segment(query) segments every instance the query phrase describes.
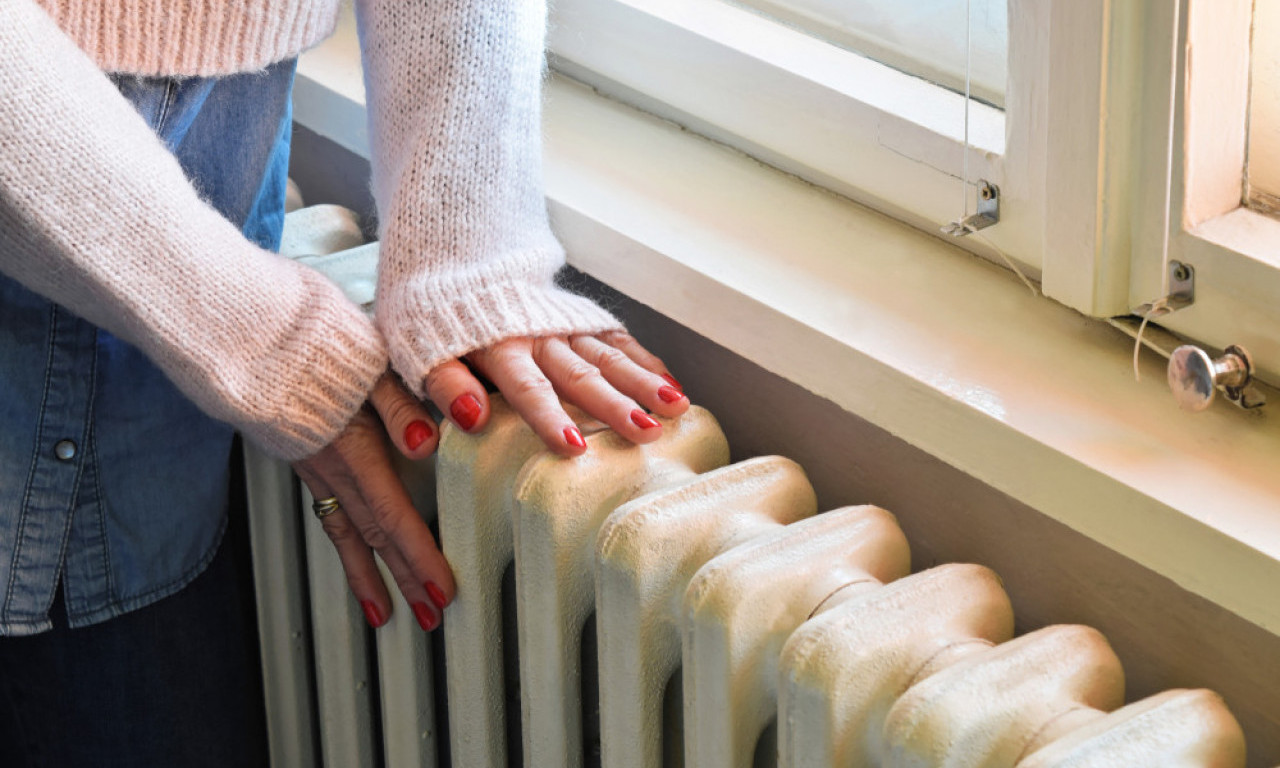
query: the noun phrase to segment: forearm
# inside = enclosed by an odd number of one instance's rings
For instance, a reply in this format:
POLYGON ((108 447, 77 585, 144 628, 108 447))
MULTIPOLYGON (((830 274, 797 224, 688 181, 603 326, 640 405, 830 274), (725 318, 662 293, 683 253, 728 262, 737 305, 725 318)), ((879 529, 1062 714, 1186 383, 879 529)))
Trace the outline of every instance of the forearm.
POLYGON ((380 335, 338 291, 318 274, 255 247, 198 196, 171 155, 102 74, 31 2, 3 1, 4 25, 0 27, 0 271, 144 350, 205 412, 231 423, 278 456, 297 458, 316 451, 344 427, 386 364, 380 335))
POLYGON ((542 189, 540 108, 545 7, 540 0, 364 0, 358 2, 374 154, 374 189, 381 224, 382 254, 377 313, 395 364, 410 386, 423 395, 422 378, 438 363, 513 336, 589 333, 618 327, 617 321, 590 302, 555 288, 552 276, 564 263, 563 252, 548 226, 542 189))

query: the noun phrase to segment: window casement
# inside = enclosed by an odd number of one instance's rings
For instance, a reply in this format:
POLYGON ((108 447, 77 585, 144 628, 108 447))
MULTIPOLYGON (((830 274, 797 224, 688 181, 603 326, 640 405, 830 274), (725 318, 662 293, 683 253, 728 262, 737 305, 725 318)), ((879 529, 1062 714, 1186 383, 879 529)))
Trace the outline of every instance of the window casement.
POLYGON ((554 4, 549 43, 552 68, 615 97, 924 230, 935 232, 962 214, 965 167, 971 211, 980 178, 999 187, 1001 223, 956 244, 994 260, 1002 250, 1053 299, 1094 318, 1122 316, 1168 292, 1168 261, 1188 262, 1196 268, 1196 303, 1156 321, 1176 332, 1219 349, 1235 343, 1249 348, 1264 379, 1280 382, 1280 303, 1267 298, 1280 297, 1280 222, 1242 207, 1252 7, 1250 0, 1184 0, 1138 3, 1109 0, 1009 0, 1007 81, 1003 109, 970 100, 967 164, 964 139, 965 97, 952 90, 902 72, 748 9, 719 0, 559 0, 554 4), (1169 222, 1168 251, 1161 229, 1169 222))
POLYGON ((1161 324, 1177 333, 1219 349, 1236 343, 1250 350, 1261 377, 1274 384, 1280 380, 1280 221, 1250 209, 1244 200, 1250 72, 1250 38, 1253 4, 1250 0, 1184 0, 1177 15, 1171 3, 1150 4, 1143 60, 1144 86, 1135 97, 1142 107, 1137 133, 1144 139, 1134 143, 1141 162, 1135 181, 1130 300, 1135 305, 1165 292, 1171 260, 1195 267, 1195 303, 1161 319, 1161 324), (1171 186, 1170 207, 1167 214, 1157 187, 1168 179, 1171 186), (1168 255, 1161 246, 1167 231, 1168 255), (1175 99, 1169 121, 1171 93, 1175 99), (1166 150, 1171 136, 1173 152, 1166 150))

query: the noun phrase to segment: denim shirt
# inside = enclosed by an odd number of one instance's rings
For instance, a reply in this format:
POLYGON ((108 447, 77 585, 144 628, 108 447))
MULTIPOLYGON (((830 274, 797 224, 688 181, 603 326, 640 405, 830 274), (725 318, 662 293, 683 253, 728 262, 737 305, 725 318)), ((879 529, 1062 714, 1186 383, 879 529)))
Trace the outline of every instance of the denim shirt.
MULTIPOLYGON (((97 623, 175 593, 197 576, 214 556, 225 527, 232 428, 203 415, 135 348, 0 274, 0 591, 0 635, 30 635, 50 629, 49 610, 60 583, 71 627, 97 623)), ((220 78, 112 78, 175 155, 204 198, 262 247, 277 249, 283 222, 294 62, 289 60, 257 73, 220 78)))

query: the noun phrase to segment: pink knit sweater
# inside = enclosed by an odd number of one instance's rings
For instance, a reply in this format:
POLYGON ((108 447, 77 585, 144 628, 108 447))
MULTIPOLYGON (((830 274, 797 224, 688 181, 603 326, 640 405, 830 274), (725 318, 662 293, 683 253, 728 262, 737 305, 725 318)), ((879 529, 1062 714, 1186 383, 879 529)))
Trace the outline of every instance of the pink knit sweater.
POLYGON ((253 70, 300 52, 332 31, 338 0, 0 0, 0 271, 143 349, 205 412, 231 423, 274 455, 296 460, 325 446, 345 425, 389 362, 421 396, 426 372, 442 361, 512 336, 601 331, 618 322, 594 304, 555 288, 551 279, 564 257, 548 226, 541 191, 539 116, 544 10, 540 0, 365 0, 358 2, 382 243, 376 327, 323 276, 254 246, 199 198, 178 165, 101 71, 154 75, 210 75, 253 70))

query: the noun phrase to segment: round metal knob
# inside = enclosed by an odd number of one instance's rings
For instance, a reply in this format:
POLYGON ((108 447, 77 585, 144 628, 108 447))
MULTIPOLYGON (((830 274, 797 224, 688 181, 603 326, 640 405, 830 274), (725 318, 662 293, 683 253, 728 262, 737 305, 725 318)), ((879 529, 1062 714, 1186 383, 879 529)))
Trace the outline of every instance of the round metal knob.
POLYGON ((1217 389, 1239 390, 1249 382, 1253 368, 1248 352, 1239 346, 1230 346, 1222 357, 1215 359, 1203 350, 1190 344, 1176 348, 1170 358, 1167 375, 1170 387, 1180 407, 1187 410, 1198 411, 1204 410, 1213 402, 1217 389))

